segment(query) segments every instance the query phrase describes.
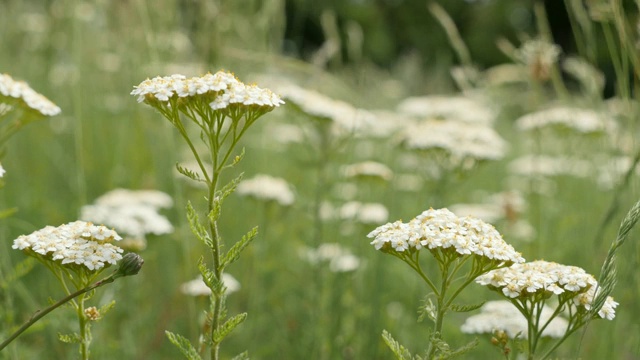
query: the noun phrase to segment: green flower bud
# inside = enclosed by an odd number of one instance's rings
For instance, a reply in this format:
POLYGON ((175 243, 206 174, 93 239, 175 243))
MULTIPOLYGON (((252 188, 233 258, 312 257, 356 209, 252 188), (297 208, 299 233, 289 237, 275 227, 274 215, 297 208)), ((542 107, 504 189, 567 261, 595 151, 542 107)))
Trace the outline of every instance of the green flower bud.
POLYGON ((144 260, 138 254, 134 253, 128 253, 123 256, 122 260, 120 261, 120 265, 116 273, 116 277, 121 277, 125 276, 136 275, 140 270, 143 264, 144 264, 144 260))

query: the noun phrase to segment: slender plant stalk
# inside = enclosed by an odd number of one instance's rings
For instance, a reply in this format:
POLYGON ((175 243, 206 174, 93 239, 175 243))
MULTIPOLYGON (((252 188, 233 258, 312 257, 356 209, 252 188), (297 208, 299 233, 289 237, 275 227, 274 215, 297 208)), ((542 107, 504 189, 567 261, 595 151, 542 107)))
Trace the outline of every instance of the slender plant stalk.
MULTIPOLYGON (((108 277, 101 280, 93 284, 68 295, 43 310, 38 310, 18 329, 8 338, 0 344, 0 351, 3 349, 25 331, 43 317, 52 311, 71 300, 90 291, 114 281, 115 280, 114 273, 108 277)), ((81 317, 84 317, 83 312, 81 317)), ((82 332, 82 325, 81 330, 82 332)))

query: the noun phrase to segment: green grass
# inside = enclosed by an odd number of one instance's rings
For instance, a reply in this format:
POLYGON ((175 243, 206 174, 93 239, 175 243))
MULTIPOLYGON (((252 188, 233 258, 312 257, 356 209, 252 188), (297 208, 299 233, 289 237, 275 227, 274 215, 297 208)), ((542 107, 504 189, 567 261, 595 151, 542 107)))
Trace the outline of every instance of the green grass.
MULTIPOLYGON (((284 23, 279 7, 261 9, 257 0, 241 6, 225 1, 216 9, 194 9, 174 0, 98 2, 92 5, 69 0, 53 2, 8 0, 0 3, 0 71, 24 80, 63 109, 59 116, 29 125, 11 140, 1 165, 8 171, 0 197, 2 208, 18 206, 18 213, 0 222, 0 278, 6 277, 26 256, 10 247, 16 237, 44 227, 76 220, 81 206, 115 187, 162 190, 172 195, 177 205, 166 213, 177 229, 172 235, 149 239, 149 247, 141 253, 146 263, 140 274, 117 282, 98 291, 93 301, 102 305, 115 298, 117 307, 93 327, 92 359, 176 359, 180 353, 165 339, 164 330, 180 333, 196 343, 206 302, 180 294, 178 285, 197 276, 196 261, 206 249, 191 236, 183 214, 186 200, 201 201, 203 194, 174 177, 174 163, 187 159, 177 133, 149 106, 138 104, 128 92, 146 77, 181 72, 191 76, 224 68, 247 80, 260 73, 285 74, 310 87, 368 108, 393 107, 400 98, 426 86, 411 82, 402 68, 382 70, 363 59, 361 64, 336 66, 327 71, 278 55, 284 23), (21 25, 28 15, 44 23, 38 32, 21 25), (172 71, 178 65, 187 70, 172 71)), ((228 297, 229 314, 248 311, 248 319, 222 346, 223 359, 245 350, 255 359, 392 359, 392 355, 380 337, 384 328, 414 353, 425 350, 429 324, 416 322, 419 303, 428 290, 410 269, 391 257, 375 251, 365 236, 373 227, 358 225, 352 235, 341 235, 339 223, 325 224, 323 242, 340 242, 364 262, 355 273, 337 274, 305 262, 298 256, 299 248, 311 245, 313 221, 311 211, 316 176, 308 158, 315 154, 299 147, 282 152, 262 145, 270 141, 262 131, 268 122, 281 121, 308 126, 309 120, 284 107, 262 118, 243 140, 247 157, 228 177, 244 171, 246 178, 261 172, 286 179, 296 187, 297 203, 290 209, 271 215, 258 203, 234 195, 225 203, 220 230, 228 244, 256 225, 264 226, 257 240, 228 271, 242 283, 242 289, 228 297)), ((528 260, 541 259, 579 266, 597 276, 624 212, 640 197, 636 176, 624 191, 620 209, 602 239, 593 240, 614 193, 598 189, 593 179, 556 178, 556 193, 548 197, 529 196, 529 211, 523 215, 535 226, 538 236, 531 244, 514 244, 528 260)), ((612 294, 620 304, 615 321, 597 321, 562 345, 555 355, 559 358, 628 359, 640 357, 640 336, 638 296, 640 249, 634 232, 618 256, 618 284, 612 294)), ((533 151, 511 124, 518 115, 532 108, 527 94, 506 90, 507 98, 496 128, 512 145, 507 160, 480 166, 462 182, 448 187, 443 196, 445 203, 469 202, 477 190, 496 192, 508 188, 506 165, 510 159, 533 151)), ((5 359, 74 358, 77 347, 59 342, 56 334, 75 332, 73 313, 66 307, 49 315, 0 354, 5 359)), ((0 291, 5 324, 18 325, 37 309, 64 295, 44 268, 37 265, 26 275, 0 291)), ((358 199, 386 204, 391 218, 407 220, 431 206, 429 189, 414 193, 396 191, 393 187, 378 185, 358 199)), ((389 141, 375 141, 373 154, 365 158, 354 150, 363 140, 354 139, 329 165, 331 177, 337 180, 339 165, 369 159, 383 161, 395 170, 401 169, 397 159, 402 152, 389 141)), ((445 338, 454 346, 470 342, 473 337, 458 332, 465 316, 452 315, 444 327, 445 338)), ((472 303, 497 297, 473 284, 461 296, 459 303, 472 303)), ((497 358, 498 353, 484 337, 468 358, 497 358)), ((591 156, 612 152, 606 144, 590 142, 584 146, 591 156)), ((421 79, 448 71, 444 68, 421 69, 421 79)), ((426 85, 434 93, 440 86, 426 85)))

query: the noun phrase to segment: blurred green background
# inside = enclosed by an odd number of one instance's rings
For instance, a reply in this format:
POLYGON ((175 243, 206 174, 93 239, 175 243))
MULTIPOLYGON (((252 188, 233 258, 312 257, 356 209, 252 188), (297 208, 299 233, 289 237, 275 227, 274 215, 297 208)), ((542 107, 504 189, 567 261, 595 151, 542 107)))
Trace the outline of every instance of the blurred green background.
MULTIPOLYGON (((459 92, 449 70, 460 63, 443 28, 421 1, 383 0, 318 1, 74 0, 1 0, 0 5, 0 72, 24 80, 63 109, 61 115, 30 125, 12 139, 1 164, 7 171, 0 199, 3 208, 18 207, 17 214, 1 222, 1 270, 5 278, 26 256, 10 249, 14 238, 44 227, 77 220, 80 207, 113 188, 157 189, 171 194, 177 204, 166 214, 177 228, 173 235, 149 239, 143 272, 98 291, 93 301, 100 304, 116 299, 116 308, 93 327, 93 359, 176 359, 181 355, 165 338, 164 330, 178 332, 196 342, 206 301, 181 294, 178 285, 198 275, 194 264, 204 249, 190 234, 183 212, 187 199, 197 203, 205 195, 175 177, 174 163, 188 159, 177 132, 149 106, 139 104, 128 92, 147 77, 180 73, 193 76, 226 68, 248 83, 265 74, 292 79, 300 84, 367 109, 393 109, 405 97, 459 92)), ((228 200, 222 218, 222 234, 229 244, 257 224, 263 229, 259 238, 230 270, 243 287, 228 298, 231 315, 246 310, 250 318, 221 347, 226 359, 246 349, 254 359, 392 359, 379 334, 386 329, 415 353, 425 349, 430 323, 416 323, 416 310, 428 289, 410 269, 391 257, 375 252, 365 235, 376 226, 353 224, 347 233, 342 223, 326 223, 322 241, 341 243, 362 260, 361 268, 351 273, 335 273, 307 263, 297 255, 303 246, 318 246, 311 241, 312 215, 310 209, 315 189, 315 153, 302 145, 283 151, 273 145, 265 129, 271 121, 307 126, 309 120, 286 109, 277 109, 259 121, 243 141, 247 154, 239 169, 248 177, 262 172, 287 179, 296 189, 297 201, 292 209, 275 209, 234 195, 228 200)), ((621 203, 602 239, 593 239, 615 192, 597 188, 592 180, 561 177, 554 179, 555 196, 529 195, 530 211, 522 215, 537 228, 534 242, 513 244, 528 260, 543 259, 579 266, 597 276, 621 217, 640 195, 636 176, 621 192, 621 203)), ((638 286, 639 249, 635 232, 619 258, 619 283, 613 295, 620 304, 615 321, 596 321, 561 347, 556 354, 558 358, 605 359, 634 359, 640 357, 638 286)), ((451 1, 439 1, 457 26, 475 65, 482 70, 511 60, 495 46, 498 39, 507 39, 517 46, 524 37, 537 35, 532 1, 518 0, 451 1)), ((515 118, 534 108, 527 87, 485 90, 499 110, 495 128, 511 145, 507 159, 479 167, 468 178, 447 188, 444 203, 472 202, 480 191, 491 193, 508 189, 506 162, 530 151, 526 136, 512 128, 515 118)), ((63 309, 53 313, 0 354, 6 359, 66 359, 76 357, 76 347, 58 342, 57 334, 74 332, 73 314, 63 309)), ((43 266, 36 266, 29 274, 0 291, 6 326, 19 324, 38 308, 63 295, 43 266)), ((407 220, 432 205, 430 187, 409 193, 390 185, 374 184, 358 195, 360 201, 379 202, 388 207, 391 220, 407 220)), ((401 150, 390 141, 353 139, 329 165, 330 175, 338 182, 340 165, 374 159, 401 171, 401 150)), ((547 10, 555 41, 563 47, 563 56, 577 52, 563 2, 547 1, 547 10)), ((449 318, 444 335, 456 346, 473 340, 457 330, 466 316, 456 314, 449 318)), ((606 95, 616 94, 605 45, 598 46, 594 64, 608 75, 606 95)), ((463 358, 476 359, 497 358, 499 354, 483 336, 477 349, 463 358)), ((613 151, 600 140, 567 144, 595 155, 613 151)), ((472 285, 459 301, 469 303, 497 296, 472 285)), ((628 17, 634 21, 637 11, 630 1, 628 17)), ((332 192, 327 193, 328 200, 341 200, 332 192)), ((637 135, 635 122, 627 131, 637 135)), ((544 101, 555 102, 553 94, 544 101)))

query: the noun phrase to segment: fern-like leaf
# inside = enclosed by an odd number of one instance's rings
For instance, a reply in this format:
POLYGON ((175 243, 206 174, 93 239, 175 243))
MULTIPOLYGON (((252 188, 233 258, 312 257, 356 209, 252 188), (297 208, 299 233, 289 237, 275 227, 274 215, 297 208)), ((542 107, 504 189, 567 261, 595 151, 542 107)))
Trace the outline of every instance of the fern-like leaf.
POLYGON ((200 356, 196 350, 189 341, 189 340, 182 336, 165 330, 165 333, 170 342, 179 348, 179 349, 186 359, 191 360, 202 360, 200 356))
POLYGON ((229 334, 240 324, 245 321, 246 317, 247 317, 247 313, 241 313, 230 318, 222 324, 219 328, 214 330, 213 338, 214 342, 219 343, 229 334))
POLYGON ((242 237, 240 241, 236 242, 229 250, 225 255, 221 265, 223 269, 232 263, 236 261, 239 257, 241 252, 254 240, 258 233, 258 227, 255 227, 242 237))
POLYGON ((410 352, 403 346, 392 337, 390 333, 383 329, 382 336, 384 341, 394 354, 397 360, 411 360, 412 356, 410 352))

